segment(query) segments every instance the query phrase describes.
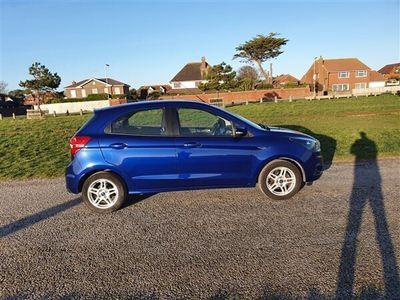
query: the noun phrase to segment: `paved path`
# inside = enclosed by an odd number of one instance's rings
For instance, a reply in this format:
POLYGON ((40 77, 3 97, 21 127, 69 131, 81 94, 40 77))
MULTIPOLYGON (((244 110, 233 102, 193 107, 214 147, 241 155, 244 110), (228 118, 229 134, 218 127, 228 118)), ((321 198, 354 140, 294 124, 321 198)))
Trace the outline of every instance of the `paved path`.
POLYGON ((256 189, 233 189, 167 193, 154 195, 136 202, 115 213, 108 215, 98 215, 88 210, 76 196, 66 193, 62 179, 0 183, 0 298, 116 298, 161 299, 190 298, 199 299, 286 298, 309 297, 314 299, 347 298, 351 294, 373 299, 379 297, 400 298, 399 268, 400 258, 400 160, 385 160, 378 163, 334 164, 315 185, 305 187, 292 201, 274 202, 267 199, 256 189), (353 180, 354 171, 358 178, 353 180))

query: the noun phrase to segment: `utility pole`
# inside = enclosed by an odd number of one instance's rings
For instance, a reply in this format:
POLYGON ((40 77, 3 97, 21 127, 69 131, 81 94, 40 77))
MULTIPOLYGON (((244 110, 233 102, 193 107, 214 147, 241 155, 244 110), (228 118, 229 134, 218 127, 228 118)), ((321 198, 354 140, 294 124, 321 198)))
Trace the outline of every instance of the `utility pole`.
POLYGON ((315 100, 316 96, 316 82, 317 78, 316 71, 316 63, 317 57, 314 58, 313 69, 313 97, 315 100))
MULTIPOLYGON (((107 71, 109 66, 109 64, 105 64, 105 76, 107 89, 108 91, 108 75, 107 71)), ((109 100, 109 97, 110 93, 106 93, 109 95, 107 96, 109 100)))

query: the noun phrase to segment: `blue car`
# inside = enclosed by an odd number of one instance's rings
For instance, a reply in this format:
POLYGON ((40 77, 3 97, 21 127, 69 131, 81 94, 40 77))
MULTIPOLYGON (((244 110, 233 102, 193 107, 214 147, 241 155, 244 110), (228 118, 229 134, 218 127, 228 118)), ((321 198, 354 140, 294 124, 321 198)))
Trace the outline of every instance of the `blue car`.
POLYGON ((214 106, 194 101, 167 101, 148 101, 122 105, 96 110, 90 120, 71 138, 70 143, 72 159, 66 170, 66 186, 71 193, 82 193, 83 200, 91 208, 99 212, 111 212, 121 207, 128 195, 184 190, 219 188, 252 187, 258 185, 262 192, 271 199, 279 200, 292 198, 306 183, 314 181, 322 175, 322 159, 319 141, 309 135, 285 129, 256 124, 240 116, 214 106))

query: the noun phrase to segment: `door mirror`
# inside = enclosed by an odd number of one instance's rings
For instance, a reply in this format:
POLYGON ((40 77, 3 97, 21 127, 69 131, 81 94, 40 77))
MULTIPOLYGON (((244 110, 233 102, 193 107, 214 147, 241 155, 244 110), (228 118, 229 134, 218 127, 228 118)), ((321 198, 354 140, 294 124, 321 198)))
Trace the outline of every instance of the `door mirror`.
POLYGON ((237 127, 235 131, 235 137, 243 137, 247 135, 247 130, 246 128, 238 127, 237 127))

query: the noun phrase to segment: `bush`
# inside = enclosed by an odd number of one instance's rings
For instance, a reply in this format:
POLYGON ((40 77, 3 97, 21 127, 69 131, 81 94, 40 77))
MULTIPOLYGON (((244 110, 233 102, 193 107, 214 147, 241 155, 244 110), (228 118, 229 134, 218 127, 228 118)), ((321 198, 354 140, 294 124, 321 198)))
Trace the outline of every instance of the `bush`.
POLYGON ((283 88, 296 88, 305 87, 308 85, 306 84, 302 84, 291 82, 293 83, 288 83, 281 86, 283 88))
POLYGON ((105 93, 102 93, 98 94, 91 94, 87 96, 87 100, 89 101, 94 100, 107 100, 109 98, 109 94, 105 93))
POLYGON ((265 89, 272 89, 273 87, 273 85, 271 84, 266 83, 262 83, 258 85, 257 85, 256 89, 260 90, 265 89))

